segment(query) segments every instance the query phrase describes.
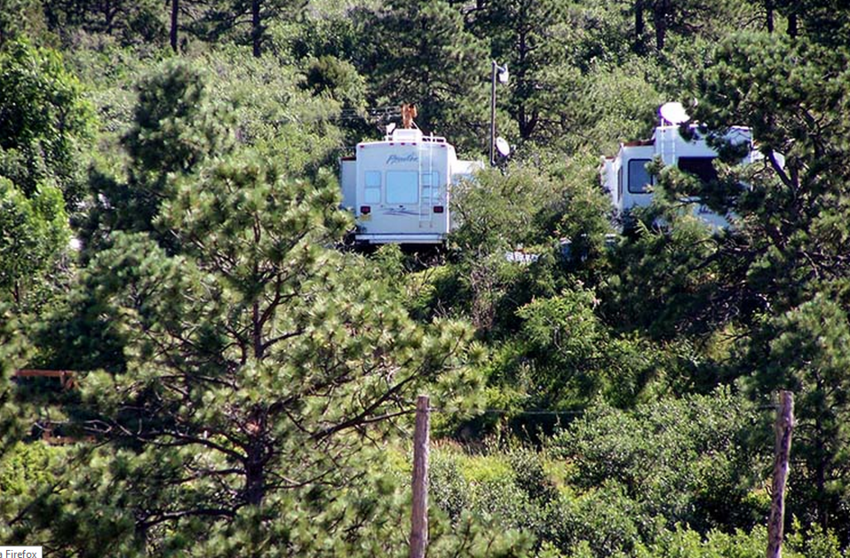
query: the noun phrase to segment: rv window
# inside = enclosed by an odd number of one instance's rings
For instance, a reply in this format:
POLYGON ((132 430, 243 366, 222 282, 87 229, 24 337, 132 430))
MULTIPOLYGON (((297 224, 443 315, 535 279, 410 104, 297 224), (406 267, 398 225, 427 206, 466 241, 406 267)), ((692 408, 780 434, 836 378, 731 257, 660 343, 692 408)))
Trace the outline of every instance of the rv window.
POLYGON ((679 157, 677 165, 680 170, 684 171, 697 176, 702 182, 706 183, 718 180, 718 174, 712 163, 715 157, 679 157))
POLYGON ((365 176, 365 186, 368 188, 380 188, 381 184, 381 171, 366 171, 365 176))
POLYGON ((641 194, 648 193, 649 187, 652 183, 652 178, 645 166, 650 162, 650 159, 631 159, 628 164, 628 192, 635 194, 641 194))
POLYGON ((365 180, 364 203, 371 204, 380 203, 381 199, 381 171, 366 171, 365 176, 365 180))
POLYGON ((418 173, 415 171, 388 171, 386 174, 386 202, 392 204, 416 203, 418 200, 418 173))

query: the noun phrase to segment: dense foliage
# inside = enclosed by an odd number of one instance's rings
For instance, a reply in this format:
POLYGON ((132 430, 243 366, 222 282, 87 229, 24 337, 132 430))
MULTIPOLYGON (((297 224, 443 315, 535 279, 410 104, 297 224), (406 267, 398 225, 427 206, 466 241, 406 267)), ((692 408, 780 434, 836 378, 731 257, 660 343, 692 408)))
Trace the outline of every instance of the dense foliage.
POLYGON ((824 0, 506 0, 500 3, 462 0, 246 1, 13 0, 0 3, 0 544, 38 544, 51 556, 405 556, 409 526, 411 410, 416 393, 428 392, 433 400, 430 556, 642 557, 764 556, 776 392, 788 388, 797 398, 786 524, 786 557, 835 558, 850 555, 850 175, 843 154, 850 154, 850 8, 824 0), (344 244, 353 219, 339 207, 338 160, 358 140, 377 137, 405 102, 417 103, 419 127, 448 137, 464 158, 487 158, 491 61, 508 66, 512 80, 496 86, 496 125, 514 151, 451 192, 455 226, 444 250, 425 255, 388 247, 366 255, 344 244), (655 202, 621 233, 598 178, 599 156, 651 133, 660 102, 681 100, 719 151, 717 179, 705 182, 655 161, 655 202), (732 229, 712 230, 680 208, 683 195, 734 216, 732 229), (732 125, 751 126, 759 157, 746 167, 722 137, 732 125), (76 370, 73 382, 13 376, 17 369, 76 370))

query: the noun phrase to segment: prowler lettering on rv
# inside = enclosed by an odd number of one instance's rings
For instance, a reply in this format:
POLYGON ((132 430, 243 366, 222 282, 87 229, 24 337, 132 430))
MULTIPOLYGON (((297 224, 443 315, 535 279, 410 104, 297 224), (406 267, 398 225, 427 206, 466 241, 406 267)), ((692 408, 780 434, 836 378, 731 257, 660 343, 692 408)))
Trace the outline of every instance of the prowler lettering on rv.
MULTIPOLYGON (((687 140, 680 135, 680 125, 690 120, 680 103, 667 103, 660 108, 661 121, 650 140, 622 143, 616 157, 605 158, 600 170, 602 186, 610 193, 614 207, 619 215, 623 215, 635 207, 645 207, 651 204, 653 179, 645 166, 656 157, 660 158, 664 165, 673 165, 706 181, 716 178, 713 161, 719 154, 708 145, 705 138, 697 131, 696 126, 692 125, 693 139, 687 140)), ((726 228, 730 225, 727 216, 716 214, 700 203, 698 199, 681 200, 691 204, 695 215, 714 228, 726 228)), ((753 152, 751 129, 744 127, 731 127, 725 138, 733 144, 748 144, 748 154, 741 162, 745 164, 751 163, 757 154, 753 152)))
POLYGON ((457 160, 454 147, 442 137, 423 134, 414 124, 415 109, 406 105, 403 109, 403 127, 394 129, 390 125, 383 140, 362 142, 356 146, 355 156, 343 159, 341 163, 341 182, 344 206, 354 213, 356 223, 355 242, 362 244, 439 244, 444 242, 451 226, 450 202, 451 186, 483 166, 480 162, 457 160))

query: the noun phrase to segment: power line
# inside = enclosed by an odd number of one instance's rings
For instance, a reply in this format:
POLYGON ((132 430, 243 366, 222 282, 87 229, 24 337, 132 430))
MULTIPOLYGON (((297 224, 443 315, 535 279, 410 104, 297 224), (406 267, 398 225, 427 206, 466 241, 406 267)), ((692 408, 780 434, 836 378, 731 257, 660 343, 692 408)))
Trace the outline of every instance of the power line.
POLYGON ((398 106, 383 106, 370 108, 363 110, 348 108, 341 109, 338 116, 329 118, 332 120, 337 120, 346 121, 375 119, 379 120, 400 117, 402 112, 398 106))
POLYGON ((515 415, 581 415, 586 412, 582 410, 557 410, 535 409, 522 410, 512 409, 497 409, 493 408, 477 409, 451 409, 432 407, 429 410, 433 412, 452 414, 469 414, 480 415, 484 414, 515 415))
MULTIPOLYGON (((435 407, 431 407, 428 409, 432 412, 451 414, 467 414, 477 416, 489 414, 498 415, 527 415, 560 416, 564 415, 571 416, 579 416, 587 414, 589 410, 563 410, 541 409, 503 409, 491 408, 477 409, 473 408, 467 409, 454 409, 435 407)), ((767 410, 774 411, 779 407, 775 404, 767 404, 753 407, 753 410, 763 411, 767 410)), ((620 412, 626 413, 633 412, 633 409, 614 409, 620 412)), ((412 413, 416 410, 413 409, 408 412, 412 413)))

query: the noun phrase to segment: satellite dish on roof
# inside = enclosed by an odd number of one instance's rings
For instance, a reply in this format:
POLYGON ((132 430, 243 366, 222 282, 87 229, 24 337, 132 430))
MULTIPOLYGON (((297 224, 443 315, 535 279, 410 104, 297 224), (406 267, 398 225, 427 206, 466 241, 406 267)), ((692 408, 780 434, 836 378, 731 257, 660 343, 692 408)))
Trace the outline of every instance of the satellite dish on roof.
POLYGON ((678 125, 691 119, 680 102, 668 102, 660 107, 659 112, 662 119, 671 124, 678 125))
POLYGON ((495 141, 496 148, 499 153, 504 157, 506 157, 510 154, 511 150, 510 146, 508 141, 501 137, 497 137, 495 141))

